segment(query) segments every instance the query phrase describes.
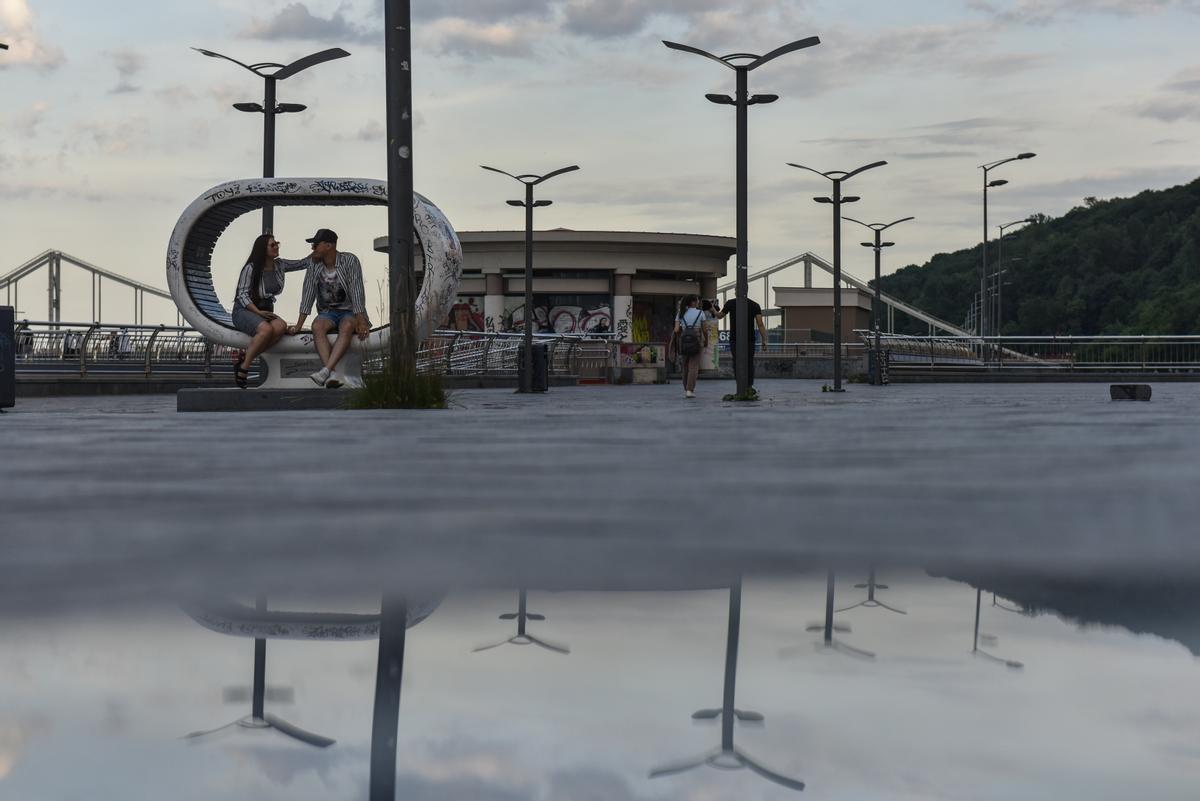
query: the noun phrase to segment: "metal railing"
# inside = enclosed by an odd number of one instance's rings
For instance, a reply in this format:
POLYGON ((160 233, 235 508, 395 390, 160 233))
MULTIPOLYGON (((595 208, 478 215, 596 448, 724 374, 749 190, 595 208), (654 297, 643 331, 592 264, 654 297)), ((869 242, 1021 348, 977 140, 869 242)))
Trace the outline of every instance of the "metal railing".
POLYGON ((34 321, 22 320, 15 325, 14 348, 18 373, 90 376, 142 376, 146 378, 183 375, 211 377, 215 364, 219 369, 232 363, 236 350, 210 342, 193 329, 175 326, 127 325, 34 321))
MULTIPOLYGON (((198 332, 188 327, 83 323, 62 323, 23 320, 15 325, 14 338, 17 372, 27 377, 98 378, 108 377, 126 380, 137 378, 213 377, 213 373, 226 374, 241 351, 209 341, 198 332)), ((522 335, 510 334, 438 331, 422 345, 418 353, 418 370, 459 376, 516 376, 522 335)), ((615 336, 605 335, 566 335, 535 335, 535 343, 547 346, 551 375, 602 375, 614 361, 615 336)), ((378 356, 364 365, 368 371, 381 368, 382 362, 378 356)))
MULTIPOLYGON (((523 335, 515 333, 498 333, 439 331, 423 343, 418 353, 418 371, 459 376, 508 376, 517 374, 523 335)), ((554 334, 534 335, 534 345, 544 345, 548 348, 549 371, 551 375, 601 375, 615 361, 613 351, 616 342, 615 335, 554 334)))
MULTIPOLYGON (((961 369, 1056 372, 1135 373, 1200 373, 1200 336, 1032 336, 964 337, 909 336, 886 334, 881 336, 881 347, 888 355, 889 369, 961 369)), ((856 331, 869 344, 873 336, 869 331, 856 331)))

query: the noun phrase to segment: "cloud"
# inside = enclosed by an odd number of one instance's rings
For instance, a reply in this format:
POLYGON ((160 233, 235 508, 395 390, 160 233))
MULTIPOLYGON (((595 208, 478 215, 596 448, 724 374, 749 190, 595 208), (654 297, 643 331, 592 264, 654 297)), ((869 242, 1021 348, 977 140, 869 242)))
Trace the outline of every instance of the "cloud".
POLYGON ((654 14, 688 18, 719 8, 724 4, 723 0, 568 0, 561 8, 563 29, 568 33, 593 38, 606 38, 631 35, 640 32, 654 14))
POLYGON ((37 101, 27 110, 19 112, 10 118, 8 123, 10 130, 16 132, 20 137, 31 139, 36 136, 38 127, 43 120, 50 105, 44 101, 37 101))
POLYGON ((357 132, 356 137, 359 141, 368 142, 373 142, 380 141, 386 136, 386 128, 377 120, 370 120, 357 132))
POLYGON ((1129 106, 1126 110, 1138 116, 1168 123, 1200 120, 1200 67, 1194 67, 1178 72, 1162 85, 1156 95, 1147 100, 1129 106))
POLYGON ((315 41, 332 45, 348 42, 381 43, 383 33, 365 28, 348 20, 343 8, 339 8, 328 17, 315 16, 304 3, 294 2, 285 6, 269 18, 263 19, 255 17, 240 35, 246 38, 266 40, 298 40, 315 41))
POLYGON ((118 83, 110 90, 111 94, 133 93, 140 92, 141 88, 132 83, 132 79, 145 68, 145 58, 139 53, 129 48, 109 53, 109 57, 117 71, 118 77, 118 83))
POLYGON ((461 56, 473 59, 498 57, 505 58, 525 58, 533 55, 535 41, 553 33, 542 24, 530 23, 519 25, 508 23, 478 24, 462 18, 445 18, 432 23, 428 32, 438 51, 444 54, 461 56))
POLYGON ((1126 17, 1137 16, 1179 9, 1190 11, 1200 10, 1200 5, 1193 0, 1019 0, 1007 4, 985 0, 973 0, 968 6, 987 15, 998 22, 1023 25, 1043 25, 1065 17, 1095 14, 1126 17))
POLYGON ((0 70, 12 65, 27 65, 47 69, 54 69, 66 61, 62 49, 44 44, 36 30, 34 16, 27 0, 0 0, 0 40, 9 45, 8 51, 0 51, 0 70))

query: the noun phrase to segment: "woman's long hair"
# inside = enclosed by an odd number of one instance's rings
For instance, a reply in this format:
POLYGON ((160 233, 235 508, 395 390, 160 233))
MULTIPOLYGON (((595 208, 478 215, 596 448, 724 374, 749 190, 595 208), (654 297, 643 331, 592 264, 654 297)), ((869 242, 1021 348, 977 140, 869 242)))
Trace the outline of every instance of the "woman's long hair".
POLYGON ((699 301, 698 295, 693 294, 689 294, 682 299, 679 311, 679 316, 681 320, 689 308, 690 308, 691 304, 699 301))
POLYGON ((250 297, 256 308, 261 301, 260 289, 267 256, 268 243, 273 239, 273 235, 269 233, 263 233, 255 239, 249 256, 246 263, 252 265, 252 270, 250 288, 250 297))

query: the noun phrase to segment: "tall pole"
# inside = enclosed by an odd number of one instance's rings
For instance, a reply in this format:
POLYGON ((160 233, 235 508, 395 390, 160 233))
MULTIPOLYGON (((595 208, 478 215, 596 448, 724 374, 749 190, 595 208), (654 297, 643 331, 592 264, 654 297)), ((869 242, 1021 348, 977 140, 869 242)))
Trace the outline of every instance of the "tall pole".
MULTIPOLYGON (((276 98, 277 80, 272 77, 265 77, 264 107, 264 149, 263 174, 264 178, 274 177, 275 171, 275 145, 276 111, 277 105, 276 98)), ((262 233, 273 233, 273 206, 268 205, 263 207, 262 233)))
MULTIPOLYGON (((987 316, 984 312, 985 310, 987 294, 986 287, 988 241, 988 170, 984 169, 983 186, 983 240, 981 258, 980 287, 980 293, 981 302, 978 329, 981 337, 987 336, 987 316)), ((981 342, 981 351, 986 359, 986 351, 981 342)))
POLYGON ((385 596, 382 603, 370 756, 369 801, 395 801, 398 725, 406 639, 407 607, 404 597, 385 596))
POLYGON ((752 327, 748 311, 748 111, 749 104, 748 87, 748 69, 737 69, 736 108, 736 204, 737 268, 735 296, 735 320, 737 329, 734 333, 735 339, 735 377, 738 395, 743 396, 750 391, 749 372, 753 349, 751 338, 752 327))
POLYGON ((841 284, 841 224, 842 180, 834 180, 833 207, 834 218, 833 235, 834 261, 833 314, 834 343, 833 350, 834 392, 842 392, 841 381, 842 374, 841 363, 842 333, 841 284))
POLYGON ((835 589, 835 575, 834 571, 831 567, 827 572, 826 605, 824 628, 823 636, 825 644, 828 645, 832 643, 833 633, 833 624, 835 589))
POLYGON ((981 594, 981 589, 977 589, 977 595, 975 611, 974 631, 974 635, 972 652, 978 651, 979 630, 980 620, 981 594))
POLYGON ((414 240, 413 217, 413 155, 410 6, 409 0, 385 0, 384 14, 385 18, 386 84, 388 211, 390 314, 390 357, 399 382, 412 381, 416 375, 415 287, 413 258, 414 240))
POLYGON ((734 740, 734 722, 737 715, 734 711, 737 663, 740 626, 740 615, 742 582, 740 577, 730 588, 729 599, 729 614, 723 695, 722 716, 722 750, 728 752, 733 750, 734 740))
POLYGON ((524 366, 520 389, 521 393, 533 393, 533 354, 532 350, 533 336, 533 251, 534 247, 533 230, 533 184, 527 183, 525 187, 525 267, 524 300, 525 308, 523 332, 524 352, 524 366))
POLYGON ((881 269, 882 231, 876 228, 874 247, 874 282, 873 315, 875 362, 876 375, 875 380, 876 385, 882 385, 881 338, 881 322, 880 318, 882 309, 881 296, 881 269))

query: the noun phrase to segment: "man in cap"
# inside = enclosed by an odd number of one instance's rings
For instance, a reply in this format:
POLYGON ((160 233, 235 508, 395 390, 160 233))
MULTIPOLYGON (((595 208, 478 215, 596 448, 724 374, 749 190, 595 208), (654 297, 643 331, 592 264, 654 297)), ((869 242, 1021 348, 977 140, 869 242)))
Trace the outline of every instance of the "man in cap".
POLYGON ((301 331, 315 301, 318 313, 312 324, 312 331, 317 351, 323 362, 322 368, 310 376, 319 387, 335 388, 342 386, 346 380, 336 367, 350 347, 354 335, 365 341, 371 328, 365 305, 365 295, 361 264, 354 254, 337 251, 337 234, 329 229, 322 228, 306 241, 312 245, 311 261, 306 271, 297 323, 288 327, 288 333, 293 335, 301 331), (336 332, 337 338, 331 347, 327 337, 330 332, 336 332))

